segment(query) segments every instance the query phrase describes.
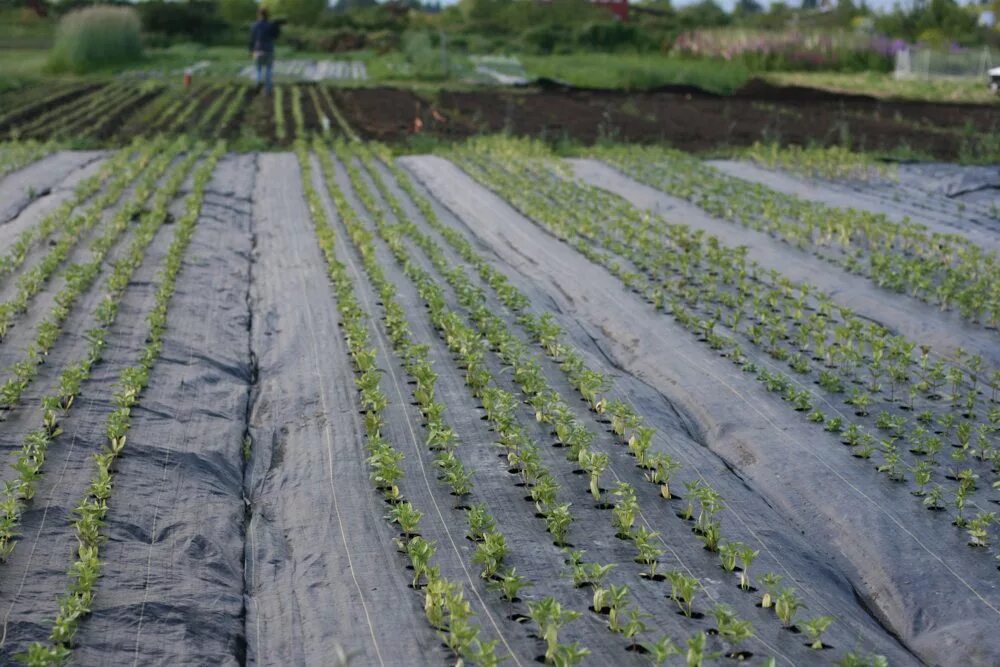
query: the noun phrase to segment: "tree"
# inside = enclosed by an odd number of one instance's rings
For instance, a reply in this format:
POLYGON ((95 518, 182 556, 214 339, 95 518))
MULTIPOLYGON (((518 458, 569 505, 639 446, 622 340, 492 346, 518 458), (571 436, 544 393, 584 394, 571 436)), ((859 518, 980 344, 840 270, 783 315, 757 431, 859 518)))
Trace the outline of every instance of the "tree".
POLYGON ((271 16, 275 18, 284 18, 293 24, 307 25, 313 24, 327 7, 327 0, 272 0, 265 5, 270 5, 271 16))
POLYGON ((255 0, 220 0, 219 5, 219 11, 223 18, 229 23, 236 26, 241 26, 253 21, 256 15, 257 5, 255 0))

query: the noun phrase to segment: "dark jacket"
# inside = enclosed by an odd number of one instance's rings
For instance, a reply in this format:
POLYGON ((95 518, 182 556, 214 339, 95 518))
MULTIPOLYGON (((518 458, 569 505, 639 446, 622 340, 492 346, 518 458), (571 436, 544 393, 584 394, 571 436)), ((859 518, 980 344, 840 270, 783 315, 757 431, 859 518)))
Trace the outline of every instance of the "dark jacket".
POLYGON ((277 31, 276 29, 277 25, 267 20, 259 20, 253 24, 250 32, 249 49, 252 52, 274 53, 274 41, 277 31))

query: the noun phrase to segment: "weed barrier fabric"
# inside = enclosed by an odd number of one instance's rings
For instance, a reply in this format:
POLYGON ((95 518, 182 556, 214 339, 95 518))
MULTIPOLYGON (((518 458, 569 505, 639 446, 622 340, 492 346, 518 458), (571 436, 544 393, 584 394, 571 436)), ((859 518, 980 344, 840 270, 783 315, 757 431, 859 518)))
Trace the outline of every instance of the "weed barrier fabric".
MULTIPOLYGON (((1000 251, 1000 236, 995 229, 985 229, 971 220, 963 219, 967 215, 954 210, 944 214, 929 209, 930 201, 925 202, 924 210, 919 210, 920 202, 911 195, 907 195, 907 204, 916 204, 913 208, 874 196, 864 196, 868 193, 855 191, 818 180, 809 180, 778 170, 769 169, 749 162, 736 160, 713 160, 706 163, 730 176, 761 185, 782 193, 840 208, 852 208, 885 215, 897 221, 908 215, 912 222, 926 225, 929 231, 944 234, 957 234, 967 238, 985 249, 1000 251)), ((945 192, 955 193, 960 191, 986 189, 1000 185, 1000 174, 993 179, 994 185, 990 186, 990 180, 983 177, 987 174, 970 172, 965 178, 959 172, 952 174, 953 183, 945 186, 945 192)), ((929 179, 918 176, 912 171, 903 177, 923 187, 918 188, 932 193, 933 184, 929 179)))
MULTIPOLYGON (((58 609, 58 598, 66 592, 68 570, 79 544, 72 525, 75 516, 73 510, 86 491, 95 467, 93 457, 107 444, 106 417, 115 408, 112 398, 121 371, 135 362, 142 350, 148 330, 146 316, 153 304, 157 276, 172 236, 171 225, 160 227, 120 302, 118 315, 108 334, 100 363, 95 365, 88 380, 84 382, 71 410, 59 420, 63 433, 51 444, 35 496, 23 514, 20 539, 12 556, 0 568, 0 664, 12 664, 14 656, 26 649, 31 642, 46 640, 52 628, 52 620, 58 609)), ((73 345, 62 341, 51 354, 46 363, 62 369, 72 355, 73 345)), ((85 296, 84 308, 103 297, 103 290, 92 288, 85 296)), ((88 316, 72 316, 70 321, 83 330, 91 324, 88 316)), ((117 482, 110 504, 123 500, 117 482)), ((180 200, 175 198, 170 206, 175 216, 179 213, 180 200)), ((6 434, 2 445, 8 446, 6 434)))
MULTIPOLYGON (((558 308, 590 331, 595 343, 620 370, 645 382, 662 394, 695 430, 698 440, 721 457, 752 490, 784 516, 786 531, 790 525, 829 560, 849 583, 841 595, 854 595, 921 661, 934 664, 993 665, 1000 661, 1000 645, 994 639, 1000 616, 996 564, 965 545, 965 535, 929 513, 906 492, 881 479, 874 470, 853 460, 836 439, 791 414, 783 403, 698 342, 666 316, 656 314, 608 273, 534 225, 446 160, 432 156, 401 160, 420 181, 502 260, 547 291, 558 308)), ((916 661, 897 651, 890 659, 894 665, 916 661)), ((837 578, 810 582, 819 587, 837 578)))
POLYGON ((956 312, 943 312, 933 305, 878 287, 870 280, 862 276, 854 275, 832 264, 761 232, 714 218, 692 204, 671 196, 631 178, 609 165, 594 159, 573 159, 568 161, 576 176, 589 185, 607 190, 623 198, 635 206, 661 215, 671 224, 684 224, 716 236, 731 248, 741 245, 748 247, 747 257, 767 269, 776 269, 791 280, 808 283, 832 296, 837 302, 850 307, 857 315, 881 324, 894 333, 931 346, 940 353, 949 353, 957 347, 982 356, 992 368, 1000 365, 1000 347, 996 331, 964 321, 956 312))
POLYGON ((0 229, 14 218, 38 196, 49 192, 74 172, 101 158, 107 154, 103 151, 58 151, 42 158, 31 164, 0 178, 0 229))
POLYGON ((250 272, 250 203, 254 174, 254 157, 229 155, 221 160, 206 191, 202 211, 171 302, 163 351, 139 405, 134 409, 128 443, 120 463, 108 518, 110 539, 104 550, 107 555, 91 616, 82 623, 75 655, 79 664, 237 665, 243 661, 243 558, 244 520, 242 439, 251 375, 247 294, 250 272))
POLYGON ((253 227, 256 240, 251 285, 252 306, 251 349, 257 361, 257 377, 249 413, 252 454, 245 478, 250 511, 246 537, 246 612, 247 664, 269 665, 335 665, 339 651, 353 655, 351 664, 376 665, 439 664, 444 657, 438 638, 423 616, 422 598, 408 588, 409 576, 392 540, 396 535, 383 518, 388 509, 372 488, 365 463, 364 436, 348 353, 339 328, 336 304, 310 218, 294 154, 260 154, 253 200, 253 227))
MULTIPOLYGON (((458 369, 426 317, 411 317, 412 331, 418 340, 432 340, 430 357, 438 378, 435 391, 449 407, 449 419, 462 443, 456 450, 476 479, 469 505, 485 500, 511 551, 505 559, 533 583, 523 596, 534 599, 550 595, 584 614, 559 633, 591 649, 587 664, 642 664, 642 657, 624 652, 626 642, 608 633, 605 617, 585 611, 592 602, 591 588, 576 589, 564 563, 566 556, 552 541, 529 498, 491 445, 496 437, 482 419, 458 369)), ((846 620, 828 635, 827 642, 842 647, 861 642, 894 657, 899 665, 913 661, 872 619, 860 613, 847 582, 823 561, 811 559, 805 542, 793 531, 774 531, 779 518, 714 456, 691 439, 682 416, 670 409, 657 392, 628 376, 615 378, 622 396, 643 407, 692 475, 710 469, 712 482, 726 496, 730 513, 745 516, 739 539, 752 542, 755 533, 769 535, 769 550, 783 554, 780 566, 766 553, 757 564, 762 572, 781 566, 792 584, 793 572, 810 572, 810 581, 796 581, 813 614, 830 614, 846 620), (817 591, 812 579, 825 581, 817 591)), ((781 665, 804 664, 815 657, 796 634, 781 630, 774 616, 753 607, 757 597, 740 591, 718 568, 718 557, 705 551, 701 543, 673 513, 654 486, 642 483, 633 461, 620 446, 610 445, 607 452, 612 462, 605 474, 608 487, 618 478, 632 482, 645 510, 641 519, 662 535, 668 548, 661 564, 663 571, 690 568, 699 573, 712 572, 701 580, 705 593, 697 606, 705 612, 717 601, 733 604, 739 617, 752 620, 758 635, 744 646, 756 655, 773 655, 781 665)), ((608 580, 630 584, 630 598, 647 614, 651 636, 686 637, 700 622, 683 618, 666 595, 670 585, 639 578, 633 544, 615 537, 607 512, 597 507, 586 485, 560 448, 541 446, 541 457, 561 486, 561 501, 571 502, 575 521, 568 534, 575 549, 585 550, 587 562, 617 564, 608 580)), ((593 420, 593 413, 574 397, 576 393, 553 363, 545 360, 546 375, 582 421, 592 427, 600 440, 608 441, 604 426, 593 420)), ((571 322, 560 322, 578 336, 575 345, 587 351, 589 366, 609 375, 621 375, 596 348, 587 333, 571 322)), ((539 424, 528 411, 521 422, 534 440, 543 445, 551 441, 550 426, 539 424)), ((420 313, 424 303, 405 286, 397 296, 408 313, 420 313)), ((503 389, 518 391, 498 360, 490 360, 490 370, 503 389)), ((518 286, 539 306, 556 312, 545 293, 528 284, 518 286)), ((409 281, 396 279, 395 262, 387 256, 382 264, 397 285, 409 281)), ((461 313, 454 295, 446 291, 449 307, 461 313)), ((430 263, 414 250, 414 259, 430 271, 430 263)), ((420 213, 411 208, 409 215, 417 221, 420 213)), ((521 614, 527 608, 516 606, 508 608, 521 614)), ((700 629, 708 629, 713 623, 706 619, 700 629)), ((494 302, 495 313, 505 310, 494 302)))

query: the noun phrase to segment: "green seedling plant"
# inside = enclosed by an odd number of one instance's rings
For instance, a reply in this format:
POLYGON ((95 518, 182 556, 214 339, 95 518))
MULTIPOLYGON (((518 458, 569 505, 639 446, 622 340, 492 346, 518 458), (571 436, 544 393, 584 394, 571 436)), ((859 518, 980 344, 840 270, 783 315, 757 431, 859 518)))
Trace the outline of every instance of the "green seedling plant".
POLYGON ((776 598, 774 603, 776 614, 785 627, 791 627, 794 622, 794 618, 798 610, 804 606, 798 599, 793 588, 784 588, 776 598))
POLYGON ((659 667, 665 664, 668 659, 676 655, 680 655, 681 651, 672 638, 668 636, 664 636, 653 642, 646 642, 641 644, 652 667, 659 667))
POLYGON ((666 575, 671 584, 671 592, 670 597, 678 606, 683 614, 689 618, 694 615, 693 604, 695 596, 700 584, 699 580, 693 577, 678 571, 667 572, 666 575))
POLYGON ((547 597, 537 601, 528 602, 529 616, 538 628, 538 634, 546 644, 545 660, 550 664, 555 664, 557 650, 559 646, 558 635, 560 629, 570 622, 578 618, 581 614, 572 610, 566 609, 552 597, 547 597))
POLYGON ((806 633, 810 643, 810 647, 815 650, 821 650, 825 647, 821 637, 828 629, 835 619, 830 616, 820 616, 803 622, 803 629, 806 633))

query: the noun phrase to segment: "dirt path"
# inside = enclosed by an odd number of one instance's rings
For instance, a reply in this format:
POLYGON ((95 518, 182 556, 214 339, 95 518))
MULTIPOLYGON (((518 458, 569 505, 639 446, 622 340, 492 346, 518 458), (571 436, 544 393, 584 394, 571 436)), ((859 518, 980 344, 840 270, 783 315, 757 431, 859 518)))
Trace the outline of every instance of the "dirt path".
POLYGON ((996 332, 966 323, 956 312, 944 312, 919 300, 878 288, 868 279, 851 274, 806 252, 794 248, 764 233, 713 218, 696 206, 641 183, 600 161, 588 159, 569 160, 576 176, 591 185, 605 189, 622 197, 637 207, 655 212, 673 223, 684 224, 716 236, 731 246, 748 246, 748 258, 769 269, 776 269, 791 280, 809 283, 832 296, 838 302, 849 306, 860 316, 879 323, 897 334, 931 345, 944 355, 959 346, 981 356, 993 367, 1000 366, 1000 348, 996 332))
POLYGON ((995 588, 995 568, 965 547, 963 536, 943 528, 901 491, 879 479, 874 471, 858 467, 835 439, 788 419, 786 409, 750 378, 735 373, 730 363, 713 355, 667 318, 655 314, 633 294, 625 293, 615 279, 530 223, 447 161, 435 157, 405 158, 402 162, 501 259, 547 290, 562 312, 571 314, 589 329, 602 350, 621 368, 651 384, 689 415, 706 445, 733 466, 752 488, 805 533, 810 541, 826 550, 865 601, 924 661, 949 662, 959 657, 970 664, 992 664, 1000 654, 989 638, 1000 615, 1000 595, 995 588), (913 579, 912 572, 919 572, 935 581, 913 579))

